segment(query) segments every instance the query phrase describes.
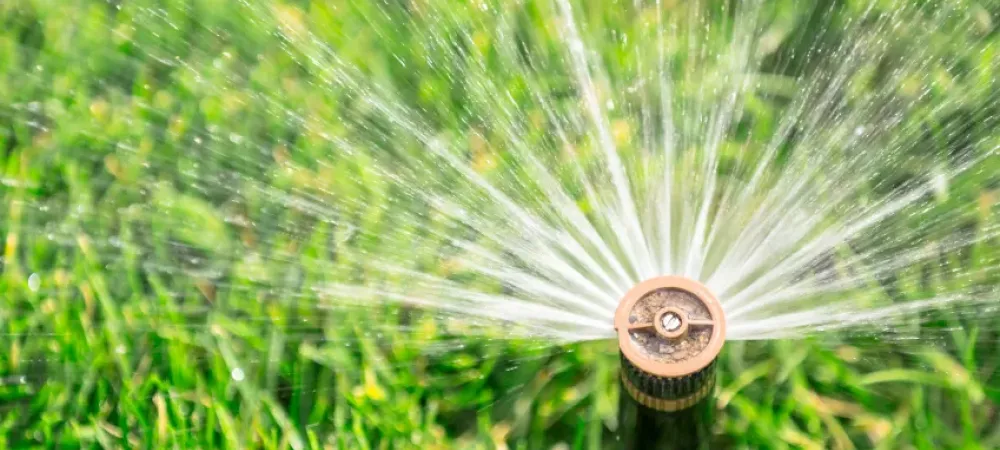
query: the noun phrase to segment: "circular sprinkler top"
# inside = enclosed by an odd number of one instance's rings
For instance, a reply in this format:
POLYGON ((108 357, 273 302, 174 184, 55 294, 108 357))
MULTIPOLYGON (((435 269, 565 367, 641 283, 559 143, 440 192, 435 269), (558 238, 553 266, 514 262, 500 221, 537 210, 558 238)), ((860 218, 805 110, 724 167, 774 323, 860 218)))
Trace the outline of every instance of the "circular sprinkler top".
POLYGON ((663 276, 644 281, 628 291, 619 304, 615 316, 615 325, 622 354, 635 366, 645 372, 660 377, 675 378, 694 374, 712 363, 721 351, 725 338, 725 320, 722 308, 718 301, 704 285, 686 278, 674 276, 663 276))

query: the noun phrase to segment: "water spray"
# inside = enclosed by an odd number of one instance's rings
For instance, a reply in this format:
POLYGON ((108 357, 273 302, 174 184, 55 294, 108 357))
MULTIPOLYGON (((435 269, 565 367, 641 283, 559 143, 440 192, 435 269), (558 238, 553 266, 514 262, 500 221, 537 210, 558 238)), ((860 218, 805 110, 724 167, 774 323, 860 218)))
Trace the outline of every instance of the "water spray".
POLYGON ((683 277, 668 276, 650 279, 635 286, 621 300, 615 315, 615 327, 617 332, 622 363, 621 380, 622 391, 619 413, 619 436, 626 449, 696 449, 708 446, 713 412, 711 395, 715 385, 716 361, 725 340, 725 319, 721 305, 706 287, 699 283, 683 277))

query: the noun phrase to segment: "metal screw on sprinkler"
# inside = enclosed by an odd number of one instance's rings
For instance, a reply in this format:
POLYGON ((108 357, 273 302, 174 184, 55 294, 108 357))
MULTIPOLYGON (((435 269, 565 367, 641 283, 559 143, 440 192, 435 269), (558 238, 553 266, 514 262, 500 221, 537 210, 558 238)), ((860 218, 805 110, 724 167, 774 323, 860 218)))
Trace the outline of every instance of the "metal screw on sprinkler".
POLYGON ((711 407, 710 395, 715 385, 715 361, 723 346, 725 335, 725 318, 720 304, 706 287, 692 280, 680 277, 659 277, 641 283, 628 292, 621 301, 615 315, 615 327, 617 331, 622 364, 621 384, 620 431, 625 448, 697 449, 708 445, 711 407))
POLYGON ((661 321, 661 325, 665 330, 670 331, 674 331, 678 329, 681 325, 681 319, 676 313, 670 312, 662 316, 661 321))

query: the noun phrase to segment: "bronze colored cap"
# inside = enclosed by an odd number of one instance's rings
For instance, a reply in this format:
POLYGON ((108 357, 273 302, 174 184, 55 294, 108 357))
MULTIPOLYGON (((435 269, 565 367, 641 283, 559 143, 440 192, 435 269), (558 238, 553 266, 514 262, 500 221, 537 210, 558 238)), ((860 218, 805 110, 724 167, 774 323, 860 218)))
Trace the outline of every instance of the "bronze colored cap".
POLYGON ((663 276, 644 281, 628 291, 619 304, 615 316, 615 326, 622 355, 637 368, 651 375, 667 378, 676 378, 694 374, 711 364, 721 351, 725 338, 725 320, 723 310, 719 302, 705 286, 687 278, 675 276, 663 276))

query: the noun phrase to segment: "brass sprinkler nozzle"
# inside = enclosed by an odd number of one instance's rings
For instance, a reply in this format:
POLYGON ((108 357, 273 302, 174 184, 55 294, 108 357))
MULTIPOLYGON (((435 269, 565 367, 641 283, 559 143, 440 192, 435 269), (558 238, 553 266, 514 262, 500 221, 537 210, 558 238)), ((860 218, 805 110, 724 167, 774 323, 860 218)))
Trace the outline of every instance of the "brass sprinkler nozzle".
POLYGON ((623 364, 622 379, 623 386, 636 401, 649 408, 660 411, 676 411, 690 407, 706 397, 714 386, 715 372, 714 363, 722 348, 725 338, 725 317, 720 303, 704 285, 686 278, 674 276, 665 276, 644 281, 633 288, 623 297, 615 314, 615 323, 623 364))

